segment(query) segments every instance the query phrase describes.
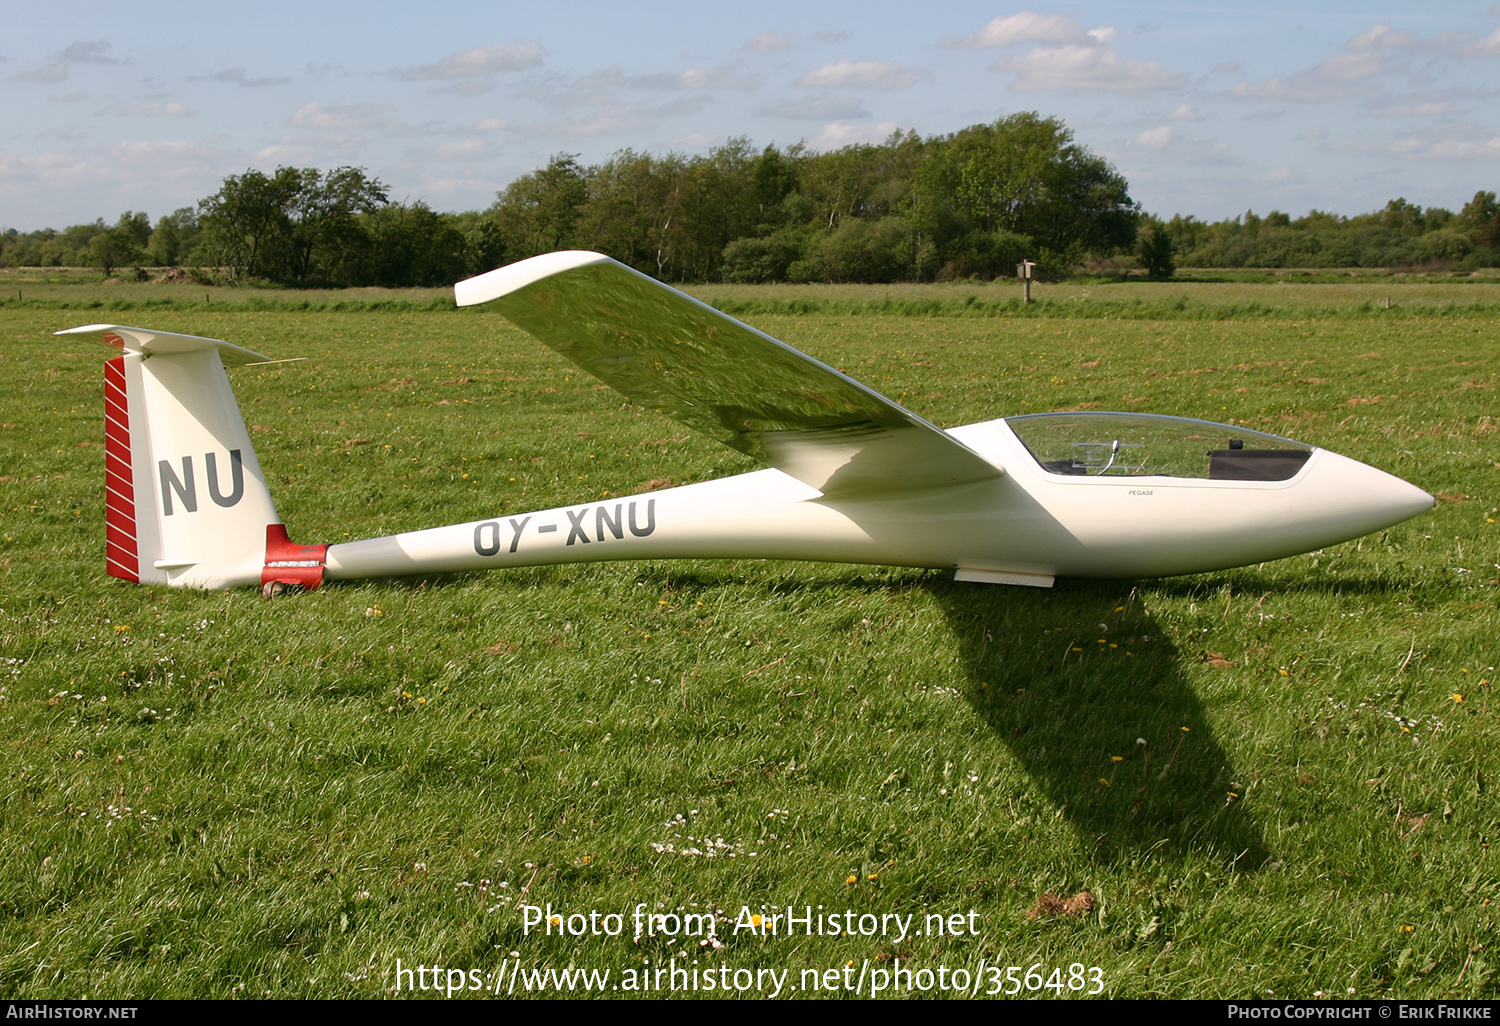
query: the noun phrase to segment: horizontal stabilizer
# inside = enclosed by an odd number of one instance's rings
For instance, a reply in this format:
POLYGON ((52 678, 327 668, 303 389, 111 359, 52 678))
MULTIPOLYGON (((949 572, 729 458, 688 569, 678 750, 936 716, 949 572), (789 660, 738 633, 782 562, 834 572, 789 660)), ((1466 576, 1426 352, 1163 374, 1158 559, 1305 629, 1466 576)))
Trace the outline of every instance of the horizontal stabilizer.
POLYGON ((210 350, 218 350, 223 365, 242 365, 264 362, 274 362, 271 357, 219 340, 147 329, 107 324, 94 324, 56 332, 55 335, 99 335, 107 343, 122 348, 125 352, 152 355, 180 354, 210 350))
POLYGON ((944 487, 998 477, 1003 471, 945 432, 833 368, 689 296, 599 253, 558 252, 529 259, 456 284, 455 294, 460 307, 491 302, 510 320, 636 403, 650 406, 835 498, 944 487))

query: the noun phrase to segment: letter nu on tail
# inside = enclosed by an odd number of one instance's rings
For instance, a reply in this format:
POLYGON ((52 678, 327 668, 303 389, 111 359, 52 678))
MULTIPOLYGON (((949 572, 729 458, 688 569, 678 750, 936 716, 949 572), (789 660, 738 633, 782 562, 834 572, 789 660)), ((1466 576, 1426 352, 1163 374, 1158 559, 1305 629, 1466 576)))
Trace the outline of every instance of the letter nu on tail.
POLYGON ((276 583, 316 587, 322 578, 323 546, 299 547, 288 542, 223 367, 268 362, 270 358, 219 340, 115 325, 88 325, 57 334, 94 334, 123 351, 105 364, 106 450, 106 566, 108 574, 132 582, 209 589, 276 583))

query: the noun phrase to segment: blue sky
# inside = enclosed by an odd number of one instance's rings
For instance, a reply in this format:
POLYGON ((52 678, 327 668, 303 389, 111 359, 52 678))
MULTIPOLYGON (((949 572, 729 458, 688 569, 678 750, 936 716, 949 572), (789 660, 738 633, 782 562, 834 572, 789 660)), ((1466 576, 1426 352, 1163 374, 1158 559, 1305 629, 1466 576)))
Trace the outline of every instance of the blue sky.
POLYGON ((1500 4, 1445 2, 1422 10, 1408 1, 1242 3, 1218 7, 1150 2, 863 4, 822 0, 744 4, 689 3, 304 3, 57 2, 0 5, 0 228, 58 227, 143 209, 154 218, 214 193, 225 176, 253 168, 360 165, 390 186, 393 199, 423 199, 440 211, 486 208, 504 184, 562 151, 594 163, 621 149, 702 153, 731 137, 824 149, 883 138, 898 127, 930 136, 1027 109, 1064 119, 1082 143, 1117 166, 1146 211, 1217 219, 1253 210, 1367 212, 1395 197, 1457 209, 1479 189, 1500 191, 1500 4))

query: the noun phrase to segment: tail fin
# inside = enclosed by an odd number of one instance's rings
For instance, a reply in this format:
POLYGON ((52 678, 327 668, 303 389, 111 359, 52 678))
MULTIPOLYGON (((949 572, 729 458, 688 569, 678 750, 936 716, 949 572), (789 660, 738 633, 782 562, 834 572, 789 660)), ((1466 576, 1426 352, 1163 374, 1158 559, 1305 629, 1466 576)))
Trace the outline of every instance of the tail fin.
MULTIPOLYGON (((57 334, 97 334, 124 352, 106 363, 106 564, 109 575, 135 582, 199 588, 225 588, 280 580, 268 563, 285 562, 288 544, 223 367, 268 361, 266 356, 217 340, 117 325, 88 325, 57 334)), ((322 579, 321 547, 315 547, 294 573, 295 583, 315 586, 322 579)))

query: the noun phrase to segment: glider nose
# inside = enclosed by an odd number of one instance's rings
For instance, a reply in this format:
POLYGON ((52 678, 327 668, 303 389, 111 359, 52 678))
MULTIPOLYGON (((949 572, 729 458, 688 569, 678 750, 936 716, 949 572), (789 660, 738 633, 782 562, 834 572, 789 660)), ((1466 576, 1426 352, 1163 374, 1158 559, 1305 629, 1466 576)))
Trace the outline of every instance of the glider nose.
POLYGON ((1404 480, 1370 466, 1324 450, 1323 461, 1328 473, 1327 483, 1344 498, 1342 503, 1359 525, 1359 534, 1366 534, 1392 526, 1433 508, 1436 501, 1432 495, 1404 480))
POLYGON ((1395 524, 1432 509, 1436 503, 1434 496, 1403 480, 1387 474, 1382 474, 1386 479, 1380 500, 1389 514, 1391 524, 1395 524))

